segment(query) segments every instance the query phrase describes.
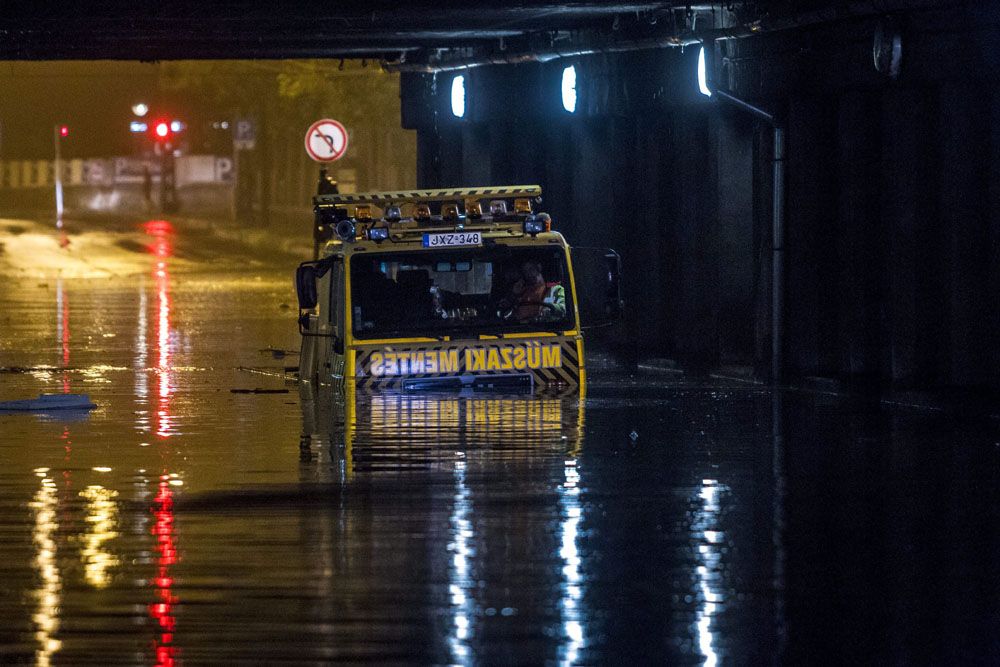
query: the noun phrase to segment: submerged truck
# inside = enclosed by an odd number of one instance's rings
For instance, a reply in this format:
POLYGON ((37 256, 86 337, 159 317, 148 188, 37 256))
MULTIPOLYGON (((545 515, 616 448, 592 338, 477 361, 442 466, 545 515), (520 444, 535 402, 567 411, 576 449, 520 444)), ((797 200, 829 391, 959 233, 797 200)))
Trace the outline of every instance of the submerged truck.
POLYGON ((591 248, 573 252, 548 215, 534 211, 542 196, 539 185, 318 195, 313 199, 318 226, 333 232, 314 261, 302 263, 296 272, 301 346, 299 376, 302 384, 349 386, 353 390, 551 392, 582 391, 587 381, 581 310, 594 326, 612 321, 621 309, 619 256, 613 251, 591 248), (574 272, 574 260, 589 266, 585 294, 574 272))

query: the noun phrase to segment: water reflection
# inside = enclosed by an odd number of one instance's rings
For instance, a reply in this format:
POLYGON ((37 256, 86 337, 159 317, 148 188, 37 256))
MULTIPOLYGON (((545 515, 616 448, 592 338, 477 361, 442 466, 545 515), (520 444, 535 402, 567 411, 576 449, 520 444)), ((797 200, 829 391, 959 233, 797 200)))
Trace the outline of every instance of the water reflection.
POLYGON ((148 405, 148 397, 149 393, 147 368, 148 364, 147 319, 148 299, 146 286, 144 281, 139 283, 138 292, 138 308, 136 322, 135 353, 133 362, 135 377, 135 386, 137 425, 137 430, 148 433, 150 427, 148 405))
POLYGON ((448 551, 451 555, 451 564, 449 572, 449 593, 453 616, 451 633, 448 640, 455 664, 471 664, 469 642, 472 621, 475 609, 471 596, 473 595, 473 583, 470 577, 470 561, 476 554, 470 543, 473 537, 472 524, 469 517, 471 512, 470 492, 465 480, 466 466, 462 453, 458 453, 459 459, 455 463, 455 495, 450 524, 452 538, 447 547, 448 551))
POLYGON ((692 529, 698 552, 696 570, 699 589, 699 608, 697 612, 697 629, 699 650, 705 657, 705 667, 713 667, 718 663, 719 653, 716 644, 715 618, 724 608, 724 600, 721 563, 722 549, 725 535, 719 528, 721 512, 720 497, 726 488, 715 479, 703 479, 698 497, 701 505, 696 514, 692 529))
POLYGON ((154 641, 155 661, 156 667, 171 667, 175 664, 177 652, 174 634, 176 627, 176 620, 174 610, 178 600, 173 593, 174 580, 172 574, 172 567, 176 564, 178 559, 175 534, 172 481, 176 481, 168 473, 160 477, 157 494, 154 499, 153 512, 154 517, 153 534, 156 541, 157 569, 153 582, 156 594, 154 602, 149 606, 149 615, 156 625, 156 637, 154 641))
MULTIPOLYGON (((440 503, 432 493, 442 478, 447 480, 446 514, 447 538, 442 550, 447 580, 447 624, 443 632, 447 663, 473 664, 483 644, 523 622, 538 629, 553 652, 552 660, 562 665, 580 664, 587 644, 587 615, 583 605, 586 583, 580 551, 581 525, 585 518, 578 458, 583 444, 583 405, 577 397, 470 395, 437 395, 394 393, 340 395, 311 388, 303 388, 302 479, 326 481, 365 488, 376 480, 391 479, 390 485, 373 497, 366 492, 362 506, 339 505, 339 512, 378 512, 383 504, 388 518, 398 511, 391 501, 401 489, 411 494, 413 485, 427 489, 431 526, 440 503), (497 513, 498 507, 517 507, 526 500, 515 492, 533 488, 530 501, 513 512, 497 513), (540 571, 517 569, 539 558, 552 565, 540 571), (529 578, 512 585, 511 572, 521 572, 529 578)), ((335 529, 329 539, 340 540, 335 529)))
POLYGON ((169 438, 174 432, 174 418, 170 411, 170 398, 174 389, 171 359, 173 352, 170 327, 170 312, 173 304, 170 289, 170 274, 166 260, 173 255, 173 246, 172 242, 173 228, 167 220, 151 220, 145 224, 146 232, 155 238, 149 248, 157 260, 153 275, 157 301, 156 336, 157 361, 156 372, 159 377, 156 411, 156 435, 162 439, 169 438))
MULTIPOLYGON (((80 496, 87 500, 86 519, 88 527, 83 539, 83 548, 81 553, 86 581, 96 588, 105 588, 110 582, 109 570, 120 564, 120 560, 105 549, 105 543, 117 537, 118 511, 116 500, 118 492, 99 485, 90 485, 85 490, 80 492, 80 496)), ((107 471, 111 469, 102 468, 94 470, 107 471)))
POLYGON ((562 513, 560 525, 561 540, 560 557, 563 561, 564 582, 562 588, 563 593, 561 603, 565 641, 560 650, 560 663, 564 665, 573 665, 578 663, 580 650, 584 647, 584 617, 579 606, 583 596, 582 588, 583 582, 581 563, 577 542, 580 522, 582 517, 582 506, 580 502, 580 479, 576 458, 566 460, 564 467, 564 481, 560 490, 560 502, 562 513))
POLYGON ((36 603, 36 610, 32 617, 36 630, 35 635, 38 645, 35 655, 36 665, 50 666, 52 657, 61 647, 62 643, 56 637, 60 624, 60 613, 62 589, 62 577, 58 566, 55 536, 59 528, 57 520, 57 484, 48 475, 49 469, 44 468, 35 470, 41 484, 30 504, 35 516, 33 537, 36 553, 33 563, 40 580, 40 586, 33 593, 36 603))
POLYGON ((62 388, 64 393, 70 393, 70 378, 69 374, 70 350, 70 319, 69 296, 65 291, 62 278, 57 278, 56 290, 57 328, 59 335, 59 341, 61 345, 61 362, 63 370, 62 377, 62 388))
POLYGON ((582 440, 582 404, 575 398, 479 395, 464 396, 386 393, 346 397, 345 433, 353 459, 353 466, 380 466, 397 471, 403 466, 413 466, 450 469, 457 454, 462 454, 470 466, 506 460, 519 465, 551 465, 555 457, 578 451, 582 440))

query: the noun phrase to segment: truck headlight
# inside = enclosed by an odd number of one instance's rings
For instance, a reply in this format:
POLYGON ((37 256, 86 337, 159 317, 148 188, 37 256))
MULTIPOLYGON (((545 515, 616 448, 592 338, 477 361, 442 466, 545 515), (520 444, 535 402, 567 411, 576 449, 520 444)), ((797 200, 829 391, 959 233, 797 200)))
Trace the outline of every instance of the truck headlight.
POLYGON ((355 227, 353 222, 349 220, 342 220, 336 224, 335 230, 338 237, 345 241, 349 240, 353 241, 355 237, 355 227))

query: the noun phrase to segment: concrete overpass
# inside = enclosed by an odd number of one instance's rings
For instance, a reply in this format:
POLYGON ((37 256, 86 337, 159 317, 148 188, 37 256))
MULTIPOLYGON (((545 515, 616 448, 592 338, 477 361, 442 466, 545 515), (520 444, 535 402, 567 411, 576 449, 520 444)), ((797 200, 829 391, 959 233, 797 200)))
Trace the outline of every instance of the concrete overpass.
POLYGON ((0 59, 367 58, 401 73, 402 125, 418 132, 418 184, 425 187, 539 181, 546 191, 545 207, 578 245, 611 245, 621 250, 628 268, 628 313, 618 339, 633 357, 671 358, 689 372, 747 373, 761 380, 778 374, 794 382, 903 388, 1000 388, 1000 262, 999 99, 1000 12, 993 3, 916 0, 704 3, 496 2, 485 8, 444 0, 438 2, 290 3, 248 10, 237 3, 98 3, 88 8, 5 4, 0 19, 0 59), (560 95, 564 71, 574 66, 576 106, 568 112, 560 95), (711 97, 699 93, 697 73, 701 46, 706 49, 711 97), (461 118, 452 109, 453 81, 460 75, 465 93, 461 118), (784 131, 776 145, 774 126, 784 131))

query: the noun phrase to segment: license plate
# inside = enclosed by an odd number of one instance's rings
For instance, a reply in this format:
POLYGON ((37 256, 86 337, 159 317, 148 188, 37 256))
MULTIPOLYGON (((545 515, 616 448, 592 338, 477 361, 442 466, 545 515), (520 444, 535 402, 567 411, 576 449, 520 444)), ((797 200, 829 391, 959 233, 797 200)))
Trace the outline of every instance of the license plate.
POLYGON ((482 237, 481 232, 456 232, 454 233, 427 233, 423 234, 423 246, 430 248, 452 246, 482 245, 482 237))

